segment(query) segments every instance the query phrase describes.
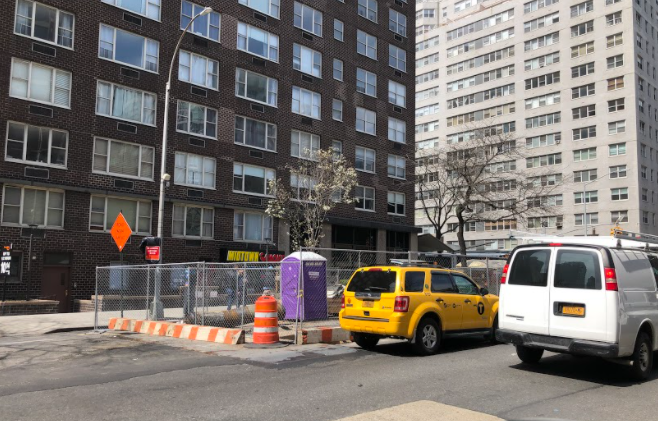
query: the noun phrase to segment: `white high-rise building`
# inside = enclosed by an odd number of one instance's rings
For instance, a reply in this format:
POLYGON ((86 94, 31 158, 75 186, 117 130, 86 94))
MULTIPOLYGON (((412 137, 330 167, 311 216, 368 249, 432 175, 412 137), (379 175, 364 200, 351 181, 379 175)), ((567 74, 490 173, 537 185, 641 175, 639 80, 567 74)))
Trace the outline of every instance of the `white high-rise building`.
MULTIPOLYGON (((551 214, 512 224, 469 223, 465 237, 470 250, 508 249, 515 244, 509 240, 509 228, 530 232, 566 235, 584 235, 586 217, 588 235, 608 235, 616 221, 625 230, 658 234, 658 89, 656 49, 658 42, 658 0, 590 0, 586 1, 546 0, 516 1, 444 0, 440 2, 417 1, 416 73, 416 142, 418 148, 431 148, 444 142, 460 142, 465 120, 486 126, 489 121, 513 133, 525 156, 516 162, 516 168, 534 171, 539 166, 548 175, 542 182, 557 185, 551 194, 551 214)), ((432 229, 416 201, 416 224, 429 233, 432 229)), ((456 233, 444 235, 445 243, 456 245, 456 233)))

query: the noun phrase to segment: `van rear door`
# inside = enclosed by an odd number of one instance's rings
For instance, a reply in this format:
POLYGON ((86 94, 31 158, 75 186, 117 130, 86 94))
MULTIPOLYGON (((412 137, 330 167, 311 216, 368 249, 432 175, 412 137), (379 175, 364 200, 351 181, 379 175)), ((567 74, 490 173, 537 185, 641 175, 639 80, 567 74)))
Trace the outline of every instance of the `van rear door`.
POLYGON ((550 283, 549 332, 551 336, 600 341, 605 341, 609 339, 607 325, 607 303, 604 279, 604 271, 603 262, 600 250, 581 247, 558 246, 555 250, 554 267, 552 279, 550 283))
POLYGON ((552 251, 551 247, 533 247, 519 249, 512 255, 505 285, 501 285, 500 298, 500 307, 499 328, 514 330, 522 332, 549 335, 549 322, 548 318, 550 295, 548 284, 552 251))

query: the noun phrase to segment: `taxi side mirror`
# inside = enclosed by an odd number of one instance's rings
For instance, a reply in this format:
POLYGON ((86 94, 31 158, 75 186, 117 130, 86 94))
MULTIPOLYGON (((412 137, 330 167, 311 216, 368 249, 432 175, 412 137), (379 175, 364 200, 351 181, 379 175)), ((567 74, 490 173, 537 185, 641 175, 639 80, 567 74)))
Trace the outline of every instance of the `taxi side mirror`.
POLYGON ((483 288, 480 289, 480 294, 484 296, 489 294, 489 290, 488 289, 483 287, 483 288))

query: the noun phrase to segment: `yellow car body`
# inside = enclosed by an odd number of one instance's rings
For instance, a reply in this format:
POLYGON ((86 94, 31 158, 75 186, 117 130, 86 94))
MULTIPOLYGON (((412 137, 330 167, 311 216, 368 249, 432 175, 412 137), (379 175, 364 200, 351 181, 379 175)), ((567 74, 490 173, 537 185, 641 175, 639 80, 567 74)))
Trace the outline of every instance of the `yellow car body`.
MULTIPOLYGON (((376 344, 378 338, 385 337, 407 338, 413 342, 421 339, 418 330, 422 321, 432 318, 438 327, 438 343, 444 337, 453 334, 486 334, 494 341, 497 322, 498 297, 481 288, 466 275, 459 271, 427 267, 378 266, 358 269, 351 277, 344 293, 343 307, 339 313, 341 327, 376 344)), ((430 349, 420 351, 428 355, 438 350, 438 344, 430 349)), ((421 327, 426 328, 427 322, 421 327)))

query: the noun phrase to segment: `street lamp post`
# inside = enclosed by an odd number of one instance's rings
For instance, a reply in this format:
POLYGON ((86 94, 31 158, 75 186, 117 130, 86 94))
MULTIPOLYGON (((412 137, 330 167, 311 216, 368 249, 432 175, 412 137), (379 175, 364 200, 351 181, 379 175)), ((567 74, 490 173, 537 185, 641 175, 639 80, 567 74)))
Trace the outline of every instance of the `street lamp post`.
MULTIPOLYGON (((173 53, 169 69, 166 85, 163 130, 161 155, 161 168, 159 197, 158 214, 157 237, 160 238, 160 261, 162 261, 163 251, 163 224, 164 214, 165 184, 172 177, 166 171, 168 125, 170 94, 171 82, 174 65, 176 61, 176 56, 185 35, 195 20, 199 17, 207 15, 214 10, 210 7, 205 7, 203 10, 192 18, 183 31, 177 43, 173 53)), ((155 281, 153 301, 151 311, 151 318, 155 320, 162 318, 164 314, 163 307, 160 296, 161 284, 161 274, 158 270, 155 281)))

